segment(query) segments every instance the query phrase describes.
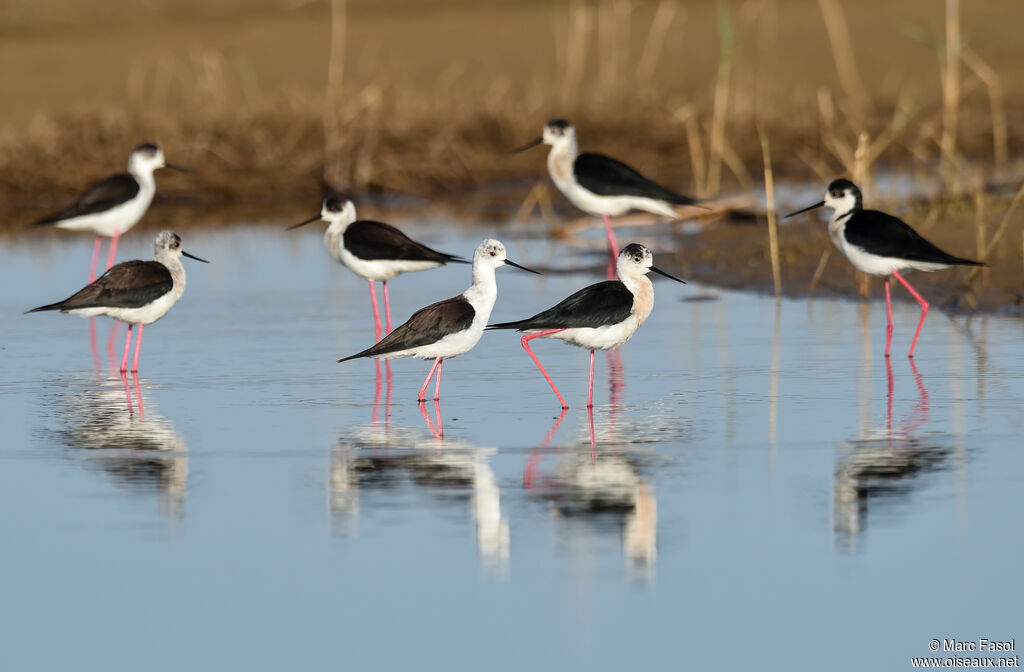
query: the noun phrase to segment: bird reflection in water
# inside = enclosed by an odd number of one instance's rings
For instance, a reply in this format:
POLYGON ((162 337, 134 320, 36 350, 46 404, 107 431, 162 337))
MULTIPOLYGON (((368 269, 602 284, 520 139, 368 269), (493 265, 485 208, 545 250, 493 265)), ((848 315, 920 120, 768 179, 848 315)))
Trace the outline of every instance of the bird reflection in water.
POLYGON ((627 453, 625 448, 617 446, 586 455, 577 451, 561 454, 552 473, 546 474, 539 472, 540 455, 536 452, 528 459, 523 482, 528 495, 548 503, 559 527, 559 538, 565 538, 573 549, 579 546, 590 536, 619 532, 629 572, 635 578, 648 579, 653 577, 657 553, 657 503, 654 486, 642 475, 639 458, 627 453))
POLYGON ((452 503, 465 503, 475 523, 478 554, 485 571, 496 576, 504 576, 507 570, 510 544, 509 524, 501 509, 500 490, 493 470, 489 463, 496 450, 477 446, 460 440, 446 439, 441 444, 440 425, 435 429, 424 411, 432 437, 424 441, 422 432, 384 422, 375 422, 357 429, 354 435, 343 437, 331 453, 328 498, 332 529, 341 534, 355 534, 360 512, 360 500, 378 502, 382 494, 396 494, 409 488, 442 497, 430 501, 434 508, 446 507, 452 503))
POLYGON ((916 436, 917 432, 930 420, 929 395, 913 358, 909 362, 916 391, 915 404, 894 427, 893 415, 895 382, 891 362, 886 357, 887 389, 886 426, 884 430, 868 432, 864 437, 844 444, 834 475, 832 523, 838 545, 846 550, 854 551, 858 549, 860 537, 866 528, 869 508, 880 508, 909 496, 920 483, 920 476, 941 468, 946 461, 951 449, 940 436, 916 436))
POLYGON ((87 451, 88 464, 98 467, 113 477, 116 482, 138 492, 156 492, 162 510, 170 516, 179 518, 184 516, 188 471, 187 445, 168 419, 155 412, 151 401, 145 401, 144 386, 136 375, 113 378, 94 377, 87 385, 73 380, 60 385, 61 396, 56 407, 63 409, 60 413, 64 428, 57 432, 63 444, 72 449, 87 451))

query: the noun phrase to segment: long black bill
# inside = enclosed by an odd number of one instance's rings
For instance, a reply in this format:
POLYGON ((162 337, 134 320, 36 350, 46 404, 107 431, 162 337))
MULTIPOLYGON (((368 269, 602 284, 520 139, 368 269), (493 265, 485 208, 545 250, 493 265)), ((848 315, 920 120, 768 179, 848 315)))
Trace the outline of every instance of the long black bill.
POLYGON ((649 269, 649 270, 683 284, 687 284, 685 281, 661 270, 656 267, 652 266, 649 269))
POLYGON ((542 143, 543 143, 543 137, 539 137, 534 140, 522 146, 517 148, 510 151, 509 154, 514 154, 522 152, 532 148, 542 143))
POLYGON ((784 219, 792 217, 817 208, 821 207, 825 205, 825 200, 817 203, 797 211, 791 213, 784 216, 784 219))
POLYGON ((207 260, 200 258, 189 253, 183 250, 182 251, 182 255, 191 259, 204 263, 209 263, 207 260))
POLYGON ((519 269, 525 271, 535 274, 542 275, 540 272, 527 268, 516 263, 510 260, 506 259, 504 263, 519 269))
POLYGON ((176 165, 171 163, 165 162, 164 167, 181 172, 188 174, 195 174, 196 171, 176 165))
POLYGON ((293 230, 308 224, 322 219, 322 214, 318 214, 310 218, 299 223, 289 226, 284 230, 288 231, 293 230))

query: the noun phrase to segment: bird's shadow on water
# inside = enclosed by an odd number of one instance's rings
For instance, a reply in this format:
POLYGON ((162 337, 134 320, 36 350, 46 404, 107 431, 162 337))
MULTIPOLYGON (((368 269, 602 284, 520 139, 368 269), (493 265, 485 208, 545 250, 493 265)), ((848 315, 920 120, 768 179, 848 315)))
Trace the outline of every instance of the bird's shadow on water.
POLYGON ((188 458, 186 441, 170 420, 158 412, 150 396, 152 386, 135 374, 110 376, 94 371, 52 380, 43 387, 48 391, 44 402, 56 422, 38 432, 45 443, 61 445, 88 468, 109 474, 114 482, 131 492, 146 496, 155 493, 162 512, 174 518, 184 517, 188 480, 188 458))
POLYGON ((903 410, 894 407, 895 378, 891 361, 886 358, 887 385, 885 426, 869 430, 857 438, 839 444, 837 462, 833 477, 832 524, 837 547, 848 552, 857 552, 868 527, 869 512, 876 517, 884 517, 907 501, 926 481, 926 477, 944 468, 954 447, 952 437, 944 434, 929 434, 923 431, 931 417, 930 398, 924 380, 913 359, 908 360, 916 397, 912 405, 898 416, 893 414, 903 410))

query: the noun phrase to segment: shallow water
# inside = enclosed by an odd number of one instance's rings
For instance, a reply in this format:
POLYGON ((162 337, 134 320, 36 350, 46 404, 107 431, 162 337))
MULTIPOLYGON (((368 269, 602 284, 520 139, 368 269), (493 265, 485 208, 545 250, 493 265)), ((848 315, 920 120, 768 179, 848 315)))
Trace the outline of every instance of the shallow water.
MULTIPOLYGON (((185 232, 185 248, 213 263, 187 263, 189 289, 170 315, 145 331, 138 380, 117 376, 124 328, 108 350, 109 321, 97 320, 95 361, 88 320, 55 314, 20 315, 26 308, 64 298, 83 283, 92 241, 72 236, 26 239, 0 249, 3 428, 0 474, 3 669, 307 669, 324 666, 388 669, 436 661, 457 669, 683 669, 906 669, 912 656, 929 656, 929 639, 1021 639, 1023 585, 1019 578, 1024 380, 1024 322, 1010 318, 929 316, 914 365, 904 357, 917 317, 916 304, 898 303, 891 377, 883 360, 884 306, 825 300, 787 301, 658 281, 653 315, 621 353, 621 373, 599 352, 592 428, 585 408, 588 353, 558 342, 533 342, 572 408, 566 415, 512 333, 487 333, 476 350, 446 364, 440 407, 414 403, 429 364, 414 359, 394 362, 390 389, 372 361, 334 362, 373 341, 366 283, 329 260, 315 232, 286 234, 277 227, 242 226, 217 232, 185 232)), ((597 278, 586 273, 534 277, 509 268, 500 270, 495 321, 526 317, 597 278)), ((457 294, 468 284, 468 268, 456 265, 391 282, 396 324, 422 304, 457 294)), ((503 236, 513 260, 526 265, 586 266, 596 262, 546 241, 503 236)), ((445 251, 469 256, 478 241, 434 222, 405 222, 406 231, 445 251)), ((149 257, 150 234, 136 233, 122 240, 122 258, 149 257)))

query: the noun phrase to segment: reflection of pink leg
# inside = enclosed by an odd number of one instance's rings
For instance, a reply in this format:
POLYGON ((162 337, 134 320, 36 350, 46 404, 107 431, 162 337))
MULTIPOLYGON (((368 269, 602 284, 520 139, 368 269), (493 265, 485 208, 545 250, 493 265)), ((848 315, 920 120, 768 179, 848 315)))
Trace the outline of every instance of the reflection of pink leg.
POLYGON ((887 318, 886 337, 886 342, 885 357, 890 358, 893 330, 893 320, 891 308, 890 285, 890 278, 885 278, 885 291, 887 318))
POLYGON ((92 283, 96 278, 96 271, 101 247, 102 239, 99 235, 95 240, 91 264, 89 274, 89 283, 92 283))
POLYGON ((130 342, 131 342, 132 331, 133 325, 129 324, 125 342, 125 346, 120 368, 120 371, 123 375, 127 370, 127 365, 130 342))
MULTIPOLYGON (((139 421, 144 423, 144 410, 138 376, 133 371, 132 378, 133 386, 136 394, 138 410, 139 410, 139 421)), ((141 337, 141 324, 140 327, 140 332, 139 336, 141 337)))
POLYGON ((929 395, 923 381, 923 378, 917 369, 915 360, 911 358, 910 363, 912 372, 918 391, 918 402, 915 407, 915 411, 912 417, 912 421, 908 424, 907 433, 910 434, 918 429, 924 424, 928 422, 930 413, 929 395))
MULTIPOLYGON (((536 475, 537 467, 539 463, 544 457, 540 454, 535 452, 528 457, 526 465, 524 469, 523 478, 523 487, 527 489, 532 488, 536 475)), ((563 409, 563 416, 565 412, 563 409)))
POLYGON ((435 411, 437 418, 437 426, 436 430, 430 417, 426 407, 425 401, 421 399, 418 403, 418 407, 424 419, 431 434, 434 438, 439 440, 443 438, 443 427, 441 423, 441 417, 439 405, 437 401, 435 401, 435 411))
POLYGON ((443 366, 443 359, 438 359, 437 372, 435 386, 435 393, 433 398, 435 402, 439 400, 439 392, 441 381, 442 372, 443 366))
POLYGON ((392 388, 392 372, 389 360, 385 360, 386 378, 385 416, 386 424, 390 417, 390 412, 393 386, 392 388))
POLYGON ((129 388, 126 374, 123 371, 120 375, 123 384, 123 388, 125 393, 127 405, 130 417, 134 415, 133 410, 131 393, 129 388))
POLYGON ((392 332, 392 322, 390 310, 389 292, 387 282, 386 280, 382 281, 386 319, 386 333, 389 334, 392 332))
POLYGON ((380 360, 378 358, 375 362, 376 375, 375 378, 375 391, 373 404, 373 408, 371 416, 371 423, 376 425, 377 421, 379 408, 379 404, 382 388, 382 377, 380 360))
POLYGON ((892 275, 895 276, 914 297, 918 302, 921 307, 921 314, 908 356, 913 359, 915 348, 929 309, 929 303, 921 297, 919 293, 897 272, 893 271, 892 275))
POLYGON ((442 416, 439 404, 439 401, 435 398, 434 402, 435 412, 437 427, 437 438, 443 438, 443 423, 442 416))
POLYGON ((377 305, 377 302, 374 284, 374 280, 369 280, 369 286, 371 301, 373 309, 375 324, 375 339, 379 342, 381 338, 381 323, 377 305))
POLYGON ((143 334, 143 329, 144 325, 139 324, 138 334, 136 338, 136 344, 131 371, 134 375, 138 370, 138 364, 141 342, 143 334))
POLYGON ((589 387, 588 401, 587 405, 589 409, 593 407, 593 392, 594 370, 594 361, 595 353, 593 349, 590 352, 590 358, 589 381, 588 387, 589 387))
POLYGON ((557 388, 544 368, 529 346, 529 341, 532 339, 549 335, 562 331, 564 329, 551 329, 532 334, 524 335, 521 340, 522 345, 528 354, 540 370, 559 400, 563 409, 567 409, 568 405, 564 400, 557 388))
POLYGON ((556 419, 554 423, 545 436, 541 444, 542 447, 546 447, 550 445, 556 434, 568 410, 567 408, 563 407, 561 413, 556 419))
POLYGON ((428 375, 418 393, 418 401, 425 401, 425 393, 430 381, 439 365, 442 360, 439 356, 434 362, 428 374, 428 375))
POLYGON ((616 349, 611 351, 606 351, 606 356, 609 373, 609 380, 610 402, 613 406, 621 402, 621 390, 625 386, 623 373, 624 369, 620 350, 616 349))
POLYGON ((106 266, 106 270, 109 270, 113 265, 114 261, 116 257, 116 251, 119 239, 119 232, 115 230, 112 239, 109 252, 106 266))
POLYGON ((609 279, 614 279, 615 275, 615 270, 619 249, 615 234, 609 216, 606 214, 602 216, 605 224, 608 243, 608 251, 610 259, 609 279))

